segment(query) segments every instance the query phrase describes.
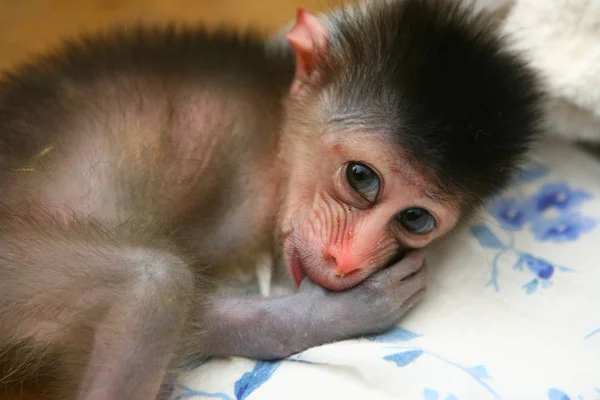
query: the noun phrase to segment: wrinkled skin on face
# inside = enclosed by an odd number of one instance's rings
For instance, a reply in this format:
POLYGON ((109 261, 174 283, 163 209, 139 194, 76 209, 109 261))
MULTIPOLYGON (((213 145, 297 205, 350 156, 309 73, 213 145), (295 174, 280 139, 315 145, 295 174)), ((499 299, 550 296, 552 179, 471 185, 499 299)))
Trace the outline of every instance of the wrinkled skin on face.
POLYGON ((297 57, 296 74, 290 98, 292 113, 285 137, 292 142, 283 147, 295 150, 295 156, 290 158, 290 178, 280 218, 280 224, 283 234, 283 256, 298 286, 306 275, 320 285, 331 290, 338 291, 353 287, 409 250, 423 247, 450 231, 459 218, 453 205, 440 202, 431 194, 432 184, 425 180, 383 132, 363 130, 358 127, 345 127, 332 122, 331 114, 327 109, 327 91, 318 89, 322 80, 321 71, 315 67, 322 56, 326 56, 327 32, 316 18, 300 11, 296 25, 286 36, 297 57))
POLYGON ((408 250, 421 248, 447 233, 457 223, 458 217, 452 209, 431 199, 423 188, 426 184, 407 163, 397 162, 402 159, 391 152, 385 140, 373 137, 371 143, 354 143, 362 140, 333 133, 325 133, 307 154, 314 154, 312 161, 295 166, 285 210, 282 214, 282 224, 284 236, 284 256, 298 285, 307 274, 316 283, 332 290, 344 290, 356 285, 408 250), (349 184, 346 173, 350 163, 359 162, 368 166, 379 175, 381 184, 375 202, 370 203, 361 197, 349 184), (426 209, 435 223, 435 228, 423 234, 414 233, 404 227, 401 221, 402 212, 413 208, 426 209))

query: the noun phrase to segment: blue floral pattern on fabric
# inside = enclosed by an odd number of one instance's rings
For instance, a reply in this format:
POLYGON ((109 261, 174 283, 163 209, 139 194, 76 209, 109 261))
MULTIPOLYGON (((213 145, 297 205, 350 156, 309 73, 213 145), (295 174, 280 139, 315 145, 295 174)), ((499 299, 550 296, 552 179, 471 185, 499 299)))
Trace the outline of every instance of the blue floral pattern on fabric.
POLYGON ((394 327, 394 328, 384 333, 373 336, 369 336, 365 339, 371 340, 370 341, 383 343, 394 342, 408 341, 412 340, 421 336, 421 335, 415 333, 405 329, 401 327, 394 327))
POLYGON ((235 392, 237 400, 242 400, 267 381, 280 365, 280 362, 266 362, 260 361, 255 364, 255 366, 253 370, 244 374, 235 384, 235 392))
POLYGON ((527 294, 534 294, 539 287, 546 288, 551 287, 551 280, 557 271, 562 272, 572 272, 573 270, 565 266, 555 265, 545 259, 516 249, 513 240, 508 243, 503 243, 488 227, 481 225, 472 225, 471 230, 472 234, 477 237, 481 245, 487 248, 498 250, 491 261, 491 278, 487 285, 492 285, 496 291, 500 290, 498 280, 498 264, 501 256, 511 252, 517 255, 517 259, 514 265, 513 269, 519 271, 529 271, 531 278, 529 281, 523 284, 523 288, 527 294))
POLYGON ((173 399, 180 400, 188 398, 216 398, 226 400, 244 400, 252 393, 270 379, 274 372, 281 364, 281 362, 277 362, 257 361, 252 370, 243 374, 234 384, 234 390, 235 398, 223 392, 205 392, 195 390, 185 385, 178 386, 183 391, 173 399))
MULTIPOLYGON (((386 355, 382 359, 385 361, 390 362, 400 368, 408 367, 422 357, 430 357, 452 368, 460 371, 468 376, 475 382, 481 386, 494 398, 499 398, 498 394, 495 392, 487 381, 492 379, 484 365, 467 366, 461 365, 446 358, 419 347, 396 344, 395 343, 409 342, 422 336, 401 327, 396 327, 389 332, 379 335, 368 337, 369 340, 381 343, 386 342, 394 344, 394 345, 386 347, 395 351, 386 355)), ((454 394, 450 393, 443 397, 435 390, 429 387, 425 387, 423 394, 423 399, 441 399, 452 400, 457 398, 454 394)))
MULTIPOLYGON (((564 242, 577 240, 581 234, 591 231, 596 225, 595 219, 581 215, 576 208, 586 201, 592 198, 591 194, 581 190, 572 189, 566 183, 549 183, 544 185, 532 196, 528 198, 523 195, 501 197, 493 201, 488 205, 487 209, 501 225, 506 230, 522 230, 529 222, 531 231, 539 241, 545 241, 564 242), (548 212, 553 210, 558 211, 559 215, 554 217, 547 217, 548 212)), ((536 177, 543 177, 539 173, 536 177)))
POLYGON ((551 400, 570 400, 569 396, 563 392, 555 388, 552 388, 548 390, 548 399, 551 400))
POLYGON ((591 231, 596 225, 596 220, 582 215, 578 212, 567 212, 552 220, 542 219, 534 220, 532 224, 531 229, 537 240, 542 241, 551 241, 557 243, 568 242, 577 240, 583 234, 591 231))
POLYGON ((546 177, 548 169, 540 165, 530 165, 517 176, 517 180, 511 188, 513 194, 503 196, 491 202, 486 208, 499 224, 502 231, 495 234, 489 226, 482 224, 472 224, 470 230, 482 246, 497 251, 491 261, 491 280, 487 283, 499 291, 498 272, 498 264, 501 257, 510 253, 517 256, 513 269, 520 272, 527 271, 532 277, 522 285, 526 294, 533 294, 540 288, 549 288, 552 284, 552 280, 558 272, 573 272, 573 270, 563 265, 556 265, 546 258, 521 251, 515 246, 515 233, 529 232, 537 241, 564 244, 575 241, 585 234, 593 230, 597 225, 597 221, 593 218, 581 214, 578 208, 588 200, 592 199, 592 195, 584 190, 573 188, 562 182, 552 182, 544 184, 531 196, 524 195, 520 185, 530 183, 546 177), (500 240, 500 233, 508 240, 500 240))
POLYGON ((501 198, 489 205, 488 209, 493 216, 507 227, 515 229, 521 229, 529 220, 529 215, 526 203, 519 202, 516 198, 509 197, 507 198, 501 198))
POLYGON ((585 336, 585 339, 588 339, 596 335, 600 335, 600 328, 597 329, 591 332, 585 336))
POLYGON ((449 394, 444 397, 437 391, 434 389, 428 387, 424 389, 423 394, 423 400, 460 400, 455 395, 451 394, 449 394))
MULTIPOLYGON (((596 400, 600 397, 595 397, 595 395, 593 399, 588 396, 579 395, 570 395, 561 390, 557 388, 550 388, 547 392, 547 400, 584 400, 588 399, 592 400, 596 400)), ((596 388, 596 389, 592 390, 599 396, 600 396, 600 389, 596 388)))
POLYGON ((591 199, 591 195, 581 190, 575 190, 571 188, 565 183, 553 183, 542 186, 541 188, 531 199, 534 210, 539 214, 543 213, 551 208, 555 208, 561 210, 568 210, 579 205, 586 200, 591 199))

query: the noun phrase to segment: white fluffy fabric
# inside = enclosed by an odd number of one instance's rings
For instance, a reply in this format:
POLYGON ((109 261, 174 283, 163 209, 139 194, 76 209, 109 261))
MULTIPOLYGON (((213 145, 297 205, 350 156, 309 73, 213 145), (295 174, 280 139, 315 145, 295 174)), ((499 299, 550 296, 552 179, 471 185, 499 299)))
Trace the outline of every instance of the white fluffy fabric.
MULTIPOLYGON (((511 46, 522 54, 541 74, 550 95, 548 105, 548 125, 550 134, 573 139, 600 141, 600 0, 518 0, 509 4, 510 9, 503 23, 503 31, 508 36, 511 46)), ((489 3, 506 3, 502 0, 479 0, 489 3)))

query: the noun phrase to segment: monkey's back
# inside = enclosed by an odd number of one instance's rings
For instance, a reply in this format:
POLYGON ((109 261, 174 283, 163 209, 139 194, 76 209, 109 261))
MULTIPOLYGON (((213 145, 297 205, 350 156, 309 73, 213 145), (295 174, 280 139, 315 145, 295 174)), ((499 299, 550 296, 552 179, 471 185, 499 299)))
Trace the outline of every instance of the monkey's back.
POLYGON ((294 63, 282 58, 268 58, 261 39, 251 34, 241 35, 224 31, 211 34, 202 29, 139 28, 123 29, 69 43, 60 51, 43 57, 7 76, 0 88, 0 185, 3 195, 2 201, 10 213, 23 206, 42 205, 57 212, 73 213, 105 219, 149 218, 169 220, 202 209, 203 204, 216 201, 227 192, 221 183, 241 181, 232 163, 221 162, 237 154, 251 164, 253 151, 270 151, 276 138, 268 137, 256 140, 255 134, 269 132, 280 111, 279 96, 291 78, 294 63), (273 115, 261 115, 262 110, 271 108, 273 115))

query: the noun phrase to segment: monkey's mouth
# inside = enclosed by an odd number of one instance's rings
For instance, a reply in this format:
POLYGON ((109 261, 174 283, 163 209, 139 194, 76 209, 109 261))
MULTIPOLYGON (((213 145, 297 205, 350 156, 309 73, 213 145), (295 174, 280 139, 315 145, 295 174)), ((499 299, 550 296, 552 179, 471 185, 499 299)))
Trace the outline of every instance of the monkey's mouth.
MULTIPOLYGON (((313 282, 322 287, 334 291, 341 291, 349 289, 357 285, 368 277, 377 270, 384 268, 383 264, 380 268, 361 268, 342 275, 337 272, 335 263, 330 260, 324 260, 315 255, 301 243, 300 244, 288 239, 283 246, 284 261, 289 270, 296 285, 298 287, 305 278, 309 277, 313 282)), ((399 255, 397 259, 401 259, 403 255, 399 255)))
POLYGON ((291 243, 288 248, 286 259, 287 263, 296 286, 299 287, 304 278, 309 277, 315 283, 323 287, 333 291, 340 291, 348 289, 354 286, 363 280, 368 276, 369 271, 364 270, 354 271, 344 276, 337 275, 334 268, 330 268, 330 266, 318 264, 311 262, 311 257, 303 256, 303 253, 291 243))
POLYGON ((293 249, 292 252, 291 257, 289 262, 290 266, 291 273, 297 287, 299 287, 302 281, 307 275, 303 267, 301 259, 300 254, 297 249, 293 249))

